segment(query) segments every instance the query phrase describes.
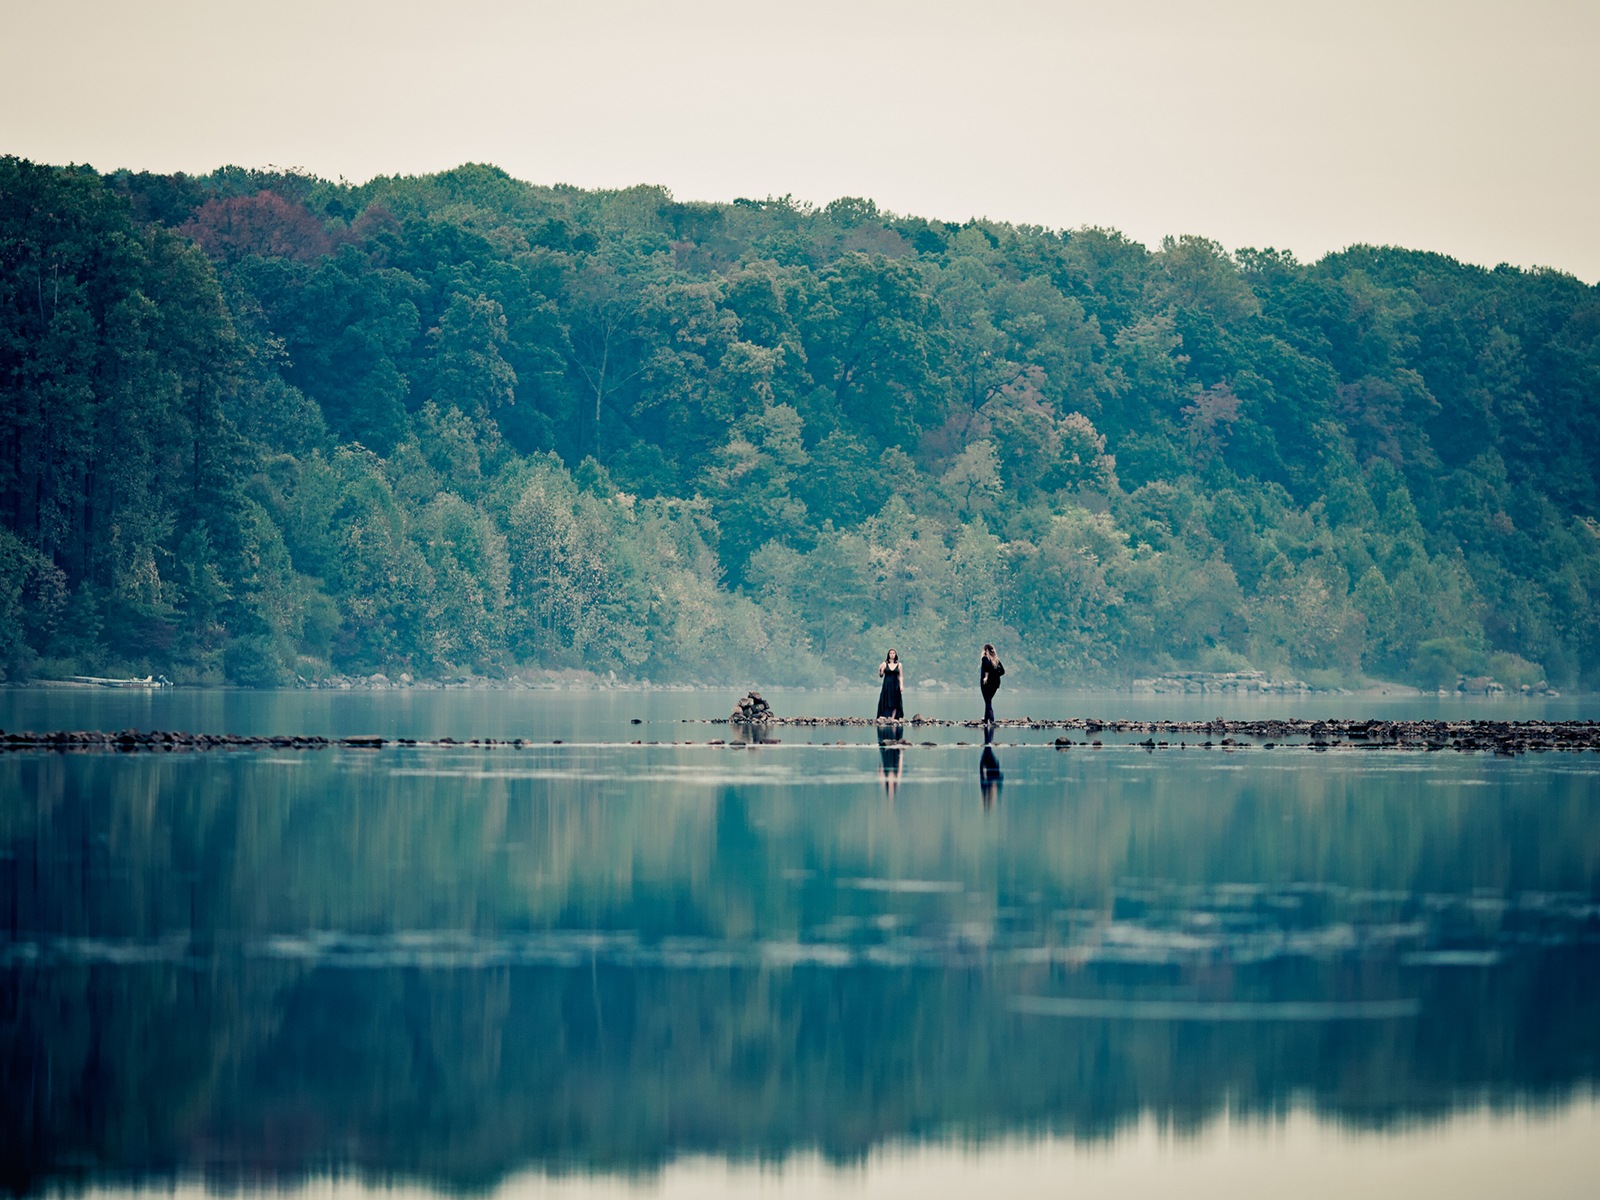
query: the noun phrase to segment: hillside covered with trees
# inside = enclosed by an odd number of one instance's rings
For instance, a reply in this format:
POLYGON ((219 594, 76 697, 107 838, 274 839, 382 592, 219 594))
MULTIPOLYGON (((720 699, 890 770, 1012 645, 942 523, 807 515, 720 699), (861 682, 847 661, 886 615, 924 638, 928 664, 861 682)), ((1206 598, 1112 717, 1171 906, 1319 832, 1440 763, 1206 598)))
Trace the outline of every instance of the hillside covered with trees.
POLYGON ((886 645, 898 645, 913 675, 965 679, 982 641, 998 643, 1018 684, 1071 684, 1181 667, 1285 670, 1329 682, 1369 676, 1448 686, 1462 673, 1569 686, 1600 682, 1600 290, 1554 270, 1479 269, 1434 254, 1359 246, 1314 263, 1184 236, 1152 250, 1103 229, 1062 232, 982 221, 956 225, 884 213, 868 201, 680 203, 659 187, 607 192, 527 185, 485 165, 356 185, 228 168, 204 177, 95 172, 0 158, 0 667, 7 677, 122 671, 267 685, 338 671, 431 676, 574 667, 654 679, 721 677, 797 683, 867 678, 886 645))

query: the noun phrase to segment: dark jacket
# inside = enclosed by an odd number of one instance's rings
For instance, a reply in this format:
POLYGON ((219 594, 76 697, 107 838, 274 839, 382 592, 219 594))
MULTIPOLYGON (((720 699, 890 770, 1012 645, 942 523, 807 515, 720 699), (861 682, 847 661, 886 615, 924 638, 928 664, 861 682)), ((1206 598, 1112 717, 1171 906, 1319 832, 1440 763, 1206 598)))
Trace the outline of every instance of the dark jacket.
POLYGON ((985 655, 980 661, 980 690, 986 696, 992 695, 999 689, 1001 677, 1005 674, 1005 669, 1002 663, 997 659, 992 661, 985 655))

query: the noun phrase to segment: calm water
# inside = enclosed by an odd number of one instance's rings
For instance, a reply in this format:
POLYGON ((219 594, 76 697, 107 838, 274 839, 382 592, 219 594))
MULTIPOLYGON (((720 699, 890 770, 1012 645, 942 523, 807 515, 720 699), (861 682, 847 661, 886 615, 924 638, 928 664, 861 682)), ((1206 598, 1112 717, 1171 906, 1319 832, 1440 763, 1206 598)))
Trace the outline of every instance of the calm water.
MULTIPOLYGON (((877 745, 872 731, 784 731, 777 746, 629 745, 728 736, 726 728, 680 722, 724 713, 733 696, 708 693, 99 693, 0 691, 0 726, 564 739, 535 748, 0 756, 0 1168, 17 1194, 270 1188, 322 1195, 501 1191, 511 1195, 994 1194, 1589 1196, 1600 1166, 1600 757, 1102 751, 1055 752, 1044 735, 1008 733, 987 749, 966 729, 931 730, 928 746, 877 745)), ((1010 693, 1014 716, 1373 715, 1592 716, 1580 702, 1280 701, 1010 693)), ((780 712, 866 711, 864 693, 772 695, 780 712)), ((969 696, 911 697, 927 715, 966 716, 969 696)))
MULTIPOLYGON (((367 733, 398 737, 618 739, 638 736, 706 740, 713 732, 681 725, 684 719, 725 718, 740 690, 678 692, 612 690, 580 693, 547 691, 326 691, 30 689, 0 687, 0 730, 125 729, 251 734, 345 735, 367 733), (650 730, 627 732, 633 718, 650 723, 650 730)), ((1417 718, 1600 719, 1600 699, 1593 697, 1491 699, 1390 694, 1257 697, 1131 695, 1127 693, 1003 690, 996 706, 1001 718, 1029 716, 1041 719, 1086 716, 1139 719, 1244 718, 1277 716, 1417 718)), ((876 688, 821 692, 772 689, 764 693, 781 715, 873 715, 876 688)), ((981 719, 982 701, 975 691, 922 690, 912 685, 906 692, 906 713, 951 719, 981 719)), ((830 732, 816 738, 867 736, 830 732)))

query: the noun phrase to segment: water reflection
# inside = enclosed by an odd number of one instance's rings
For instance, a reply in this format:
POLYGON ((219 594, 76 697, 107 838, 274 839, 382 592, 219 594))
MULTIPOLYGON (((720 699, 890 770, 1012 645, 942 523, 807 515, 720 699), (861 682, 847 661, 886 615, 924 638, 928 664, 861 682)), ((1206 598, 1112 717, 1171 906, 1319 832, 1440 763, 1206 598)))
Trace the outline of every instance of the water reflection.
POLYGON ((947 1137, 989 1147, 1015 1137, 1119 1143, 1143 1122, 1200 1132, 1224 1117, 1274 1120, 1297 1106, 1335 1123, 1403 1136, 1487 1105, 1560 1109, 1600 1078, 1599 769, 1584 760, 1214 758, 1008 748, 1005 805, 971 805, 971 747, 904 748, 882 730, 879 745, 745 750, 635 746, 145 756, 18 754, 0 758, 0 1160, 8 1189, 27 1195, 74 1180, 287 1182, 331 1172, 483 1190, 520 1171, 648 1171, 697 1153, 738 1160, 817 1152, 830 1162, 862 1163, 889 1146, 947 1137), (916 804, 884 805, 885 788, 915 780, 916 804))
MULTIPOLYGON (((1221 1116, 1200 1130, 1178 1133, 1149 1117, 1104 1145, 1051 1137, 1002 1138, 981 1144, 939 1140, 881 1146, 857 1162, 842 1164, 806 1151, 780 1161, 697 1157, 680 1158, 649 1175, 563 1172, 537 1168, 513 1176, 492 1189, 493 1200, 640 1200, 717 1200, 756 1194, 780 1200, 888 1195, 957 1200, 981 1193, 1016 1200, 1052 1200, 1063 1195, 1115 1196, 1125 1200, 1163 1200, 1178 1195, 1203 1200, 1345 1200, 1352 1196, 1447 1197, 1451 1200, 1570 1200, 1591 1194, 1600 1106, 1590 1097, 1557 1112, 1474 1110, 1422 1131, 1380 1132, 1331 1126, 1298 1108, 1272 1124, 1221 1116)), ((429 1195, 389 1177, 355 1178, 342 1173, 281 1194, 330 1200, 388 1200, 429 1195)), ((93 1200, 147 1200, 151 1188, 111 1186, 90 1190, 93 1200)), ((207 1200, 217 1189, 191 1183, 161 1190, 167 1200, 207 1200)))
POLYGON ((900 723, 880 724, 876 728, 880 759, 879 776, 888 799, 893 802, 902 778, 904 746, 903 740, 904 728, 900 723))
POLYGON ((999 798, 1004 779, 998 759, 992 747, 994 732, 993 726, 984 726, 984 744, 979 763, 979 778, 980 792, 983 806, 986 810, 992 807, 999 798))
POLYGON ((782 739, 779 735, 779 729, 764 722, 730 724, 728 740, 734 744, 772 746, 781 744, 782 739))

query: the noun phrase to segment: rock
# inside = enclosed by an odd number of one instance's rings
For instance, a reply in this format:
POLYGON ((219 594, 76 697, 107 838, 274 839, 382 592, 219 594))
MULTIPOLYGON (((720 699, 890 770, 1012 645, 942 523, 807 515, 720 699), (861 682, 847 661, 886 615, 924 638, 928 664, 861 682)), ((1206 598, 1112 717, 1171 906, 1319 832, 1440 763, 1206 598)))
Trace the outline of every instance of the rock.
POLYGON ((730 722, 750 723, 768 721, 775 718, 771 708, 758 692, 752 690, 737 701, 729 717, 730 722))

